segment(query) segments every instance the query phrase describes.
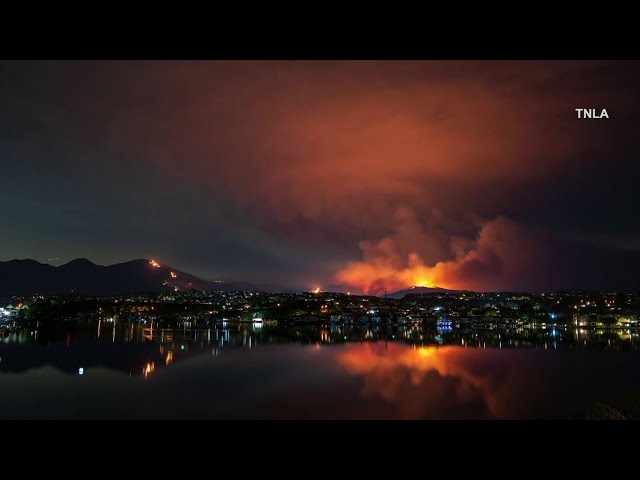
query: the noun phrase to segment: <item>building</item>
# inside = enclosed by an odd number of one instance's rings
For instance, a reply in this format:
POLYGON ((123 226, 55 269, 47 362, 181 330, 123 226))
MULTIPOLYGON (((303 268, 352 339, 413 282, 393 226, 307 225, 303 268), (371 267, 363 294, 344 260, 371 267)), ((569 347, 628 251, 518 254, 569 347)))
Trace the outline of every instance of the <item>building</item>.
POLYGON ((639 320, 631 318, 627 317, 619 317, 617 321, 620 326, 626 327, 637 326, 639 320))
POLYGON ((13 306, 10 305, 6 307, 0 307, 0 318, 7 319, 15 319, 18 317, 19 309, 13 307, 13 306))
POLYGON ((598 324, 600 320, 600 315, 589 313, 575 313, 573 316, 573 321, 574 325, 579 327, 586 326, 594 326, 598 324))

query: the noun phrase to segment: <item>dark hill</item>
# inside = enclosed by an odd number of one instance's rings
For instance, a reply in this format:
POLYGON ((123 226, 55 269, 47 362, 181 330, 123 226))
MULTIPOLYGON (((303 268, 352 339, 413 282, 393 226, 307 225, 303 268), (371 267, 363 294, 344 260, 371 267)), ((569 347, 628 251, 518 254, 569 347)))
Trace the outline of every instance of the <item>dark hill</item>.
POLYGON ((86 259, 77 259, 58 267, 31 260, 13 260, 0 263, 0 296, 9 296, 13 295, 26 296, 36 294, 50 295, 74 293, 98 296, 166 291, 175 289, 222 290, 280 291, 282 287, 236 283, 210 282, 146 259, 139 259, 108 266, 97 265, 86 259))
POLYGON ((409 294, 426 294, 449 293, 459 293, 464 291, 457 290, 453 290, 437 287, 411 287, 411 288, 394 292, 386 295, 390 298, 400 299, 409 294))

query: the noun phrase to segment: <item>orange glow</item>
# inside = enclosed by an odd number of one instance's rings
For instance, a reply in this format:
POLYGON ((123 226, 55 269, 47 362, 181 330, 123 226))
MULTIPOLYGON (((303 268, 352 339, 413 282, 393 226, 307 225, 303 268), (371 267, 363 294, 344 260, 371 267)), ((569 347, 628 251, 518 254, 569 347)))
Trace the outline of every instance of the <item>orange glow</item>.
POLYGON ((170 365, 172 363, 173 357, 172 350, 168 351, 166 358, 166 365, 170 365))
POLYGON ((420 287, 432 287, 436 285, 430 280, 426 278, 418 278, 416 281, 415 286, 420 287))
POLYGON ((436 352, 436 348, 434 347, 421 347, 417 349, 417 352, 420 357, 429 357, 433 356, 436 352))
POLYGON ((320 288, 318 287, 316 288, 312 291, 312 292, 316 294, 320 292, 320 288))
POLYGON ((514 416, 514 411, 521 407, 520 403, 513 404, 512 399, 532 396, 514 394, 513 389, 530 390, 533 378, 524 379, 515 365, 503 361, 503 357, 483 351, 452 346, 438 347, 434 346, 413 348, 405 345, 365 343, 360 345, 349 345, 338 355, 338 363, 352 374, 362 376, 364 380, 361 395, 365 397, 379 397, 396 406, 409 418, 423 416, 425 402, 438 402, 438 394, 431 398, 427 393, 445 377, 458 383, 457 394, 464 399, 476 394, 481 396, 490 414, 498 418, 509 418, 514 416), (418 396, 422 398, 421 402, 415 401, 418 396), (441 378, 434 383, 434 378, 441 378), (422 396, 415 393, 423 392, 422 396))
POLYGON ((344 284, 355 287, 367 294, 381 294, 387 291, 391 292, 417 286, 424 287, 430 287, 455 288, 455 284, 449 281, 440 273, 442 269, 439 264, 434 267, 427 266, 416 252, 412 252, 408 258, 408 266, 399 266, 395 260, 382 256, 360 262, 352 262, 335 276, 337 281, 344 284))
POLYGON ((402 249, 403 243, 400 238, 387 237, 376 243, 366 241, 360 242, 364 260, 349 263, 335 275, 335 279, 339 283, 350 287, 354 287, 367 294, 382 295, 385 291, 392 292, 418 286, 485 291, 500 290, 518 285, 523 280, 522 271, 530 272, 531 277, 542 274, 547 253, 540 233, 522 226, 505 218, 497 218, 482 225, 474 241, 452 245, 452 251, 456 247, 457 252, 454 258, 428 265, 420 253, 413 251, 404 256, 402 249), (530 258, 536 258, 539 263, 532 263, 530 258))
POLYGON ((171 272, 171 277, 173 278, 177 278, 177 274, 175 272, 171 272))
POLYGON ((148 362, 144 368, 143 367, 143 372, 145 379, 147 379, 149 374, 153 373, 155 369, 155 363, 153 362, 149 363, 148 362))
POLYGON ((156 268, 160 268, 162 266, 154 260, 150 260, 149 263, 152 266, 156 268))

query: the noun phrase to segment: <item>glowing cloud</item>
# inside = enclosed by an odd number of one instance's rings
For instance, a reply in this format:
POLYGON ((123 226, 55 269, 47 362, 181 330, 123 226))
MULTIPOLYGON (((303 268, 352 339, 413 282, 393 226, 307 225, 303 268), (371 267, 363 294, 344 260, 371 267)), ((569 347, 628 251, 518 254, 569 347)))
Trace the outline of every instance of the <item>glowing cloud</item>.
POLYGON ((465 244, 452 236, 452 250, 458 250, 453 259, 438 262, 431 266, 427 265, 419 254, 413 250, 404 258, 399 252, 398 241, 391 238, 384 238, 375 245, 365 240, 360 245, 363 252, 363 261, 350 263, 335 276, 338 282, 368 294, 382 294, 386 291, 394 291, 417 286, 438 286, 444 288, 484 291, 525 288, 530 280, 537 280, 543 275, 548 255, 538 232, 504 218, 498 218, 483 224, 475 240, 466 243, 466 248, 459 247, 465 244))
MULTIPOLYGON (((558 229, 567 236, 591 226, 584 212, 600 217, 597 230, 616 234, 608 226, 634 217, 633 179, 637 176, 628 152, 637 152, 637 130, 630 107, 640 81, 638 62, 455 62, 385 61, 291 62, 286 61, 128 62, 55 62, 3 64, 0 79, 10 94, 0 110, 9 152, 29 151, 28 162, 12 161, 9 177, 23 178, 19 192, 6 187, 1 201, 23 219, 2 233, 0 249, 6 259, 26 255, 48 259, 50 244, 65 245, 64 255, 99 255, 121 259, 161 252, 165 262, 178 268, 197 265, 198 273, 294 286, 334 283, 335 273, 345 287, 375 292, 420 285, 475 289, 544 287, 561 273, 556 267, 537 283, 527 280, 538 270, 538 249, 525 226, 497 218, 501 215, 558 229), (574 109, 587 99, 596 99, 612 115, 610 120, 577 121, 574 109), (26 251, 23 239, 44 230, 51 232, 47 241, 26 251), (118 219, 109 236, 101 236, 103 219, 95 211, 106 212, 118 219), (60 159, 44 184, 40 177, 52 167, 52 155, 60 159), (523 268, 516 277, 507 261, 516 260, 523 268), (96 238, 74 235, 80 226, 96 238), (36 118, 44 123, 30 136, 36 118), (65 190, 56 203, 48 200, 65 190), (31 202, 15 202, 25 195, 31 202), (144 183, 138 180, 153 171, 144 183)), ((615 268, 603 261, 595 276, 634 275, 623 261, 615 268)))

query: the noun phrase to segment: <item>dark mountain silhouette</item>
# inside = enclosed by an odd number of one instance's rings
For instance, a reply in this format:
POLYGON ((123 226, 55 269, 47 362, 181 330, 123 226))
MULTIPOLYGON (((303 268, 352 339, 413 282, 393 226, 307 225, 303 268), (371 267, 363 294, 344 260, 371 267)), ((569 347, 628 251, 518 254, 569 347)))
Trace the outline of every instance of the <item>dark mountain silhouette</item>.
POLYGON ((240 290, 261 292, 268 291, 283 291, 283 287, 268 285, 257 285, 239 282, 210 282, 189 274, 157 263, 151 260, 139 259, 109 266, 97 265, 86 259, 77 259, 58 267, 31 260, 14 260, 0 263, 0 296, 41 294, 45 295, 66 294, 72 293, 90 295, 110 295, 192 289, 230 291, 240 290))
POLYGON ((437 287, 411 287, 411 288, 394 292, 387 294, 387 298, 391 298, 400 299, 409 294, 417 294, 440 293, 463 293, 466 291, 457 290, 453 290, 437 287))

